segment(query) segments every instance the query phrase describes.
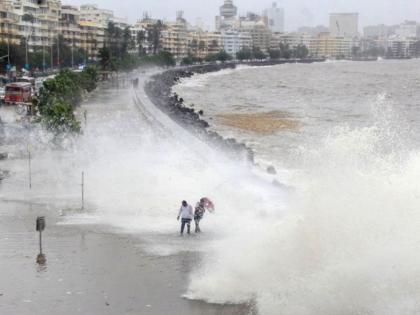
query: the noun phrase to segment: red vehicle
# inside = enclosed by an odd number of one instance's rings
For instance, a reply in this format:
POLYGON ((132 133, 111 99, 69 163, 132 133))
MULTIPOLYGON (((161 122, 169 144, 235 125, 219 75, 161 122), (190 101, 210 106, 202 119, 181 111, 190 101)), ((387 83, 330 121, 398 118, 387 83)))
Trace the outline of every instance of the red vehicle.
POLYGON ((6 85, 5 90, 5 97, 4 101, 5 103, 10 105, 22 103, 30 103, 32 99, 32 87, 31 83, 23 82, 17 82, 13 83, 10 83, 6 85))

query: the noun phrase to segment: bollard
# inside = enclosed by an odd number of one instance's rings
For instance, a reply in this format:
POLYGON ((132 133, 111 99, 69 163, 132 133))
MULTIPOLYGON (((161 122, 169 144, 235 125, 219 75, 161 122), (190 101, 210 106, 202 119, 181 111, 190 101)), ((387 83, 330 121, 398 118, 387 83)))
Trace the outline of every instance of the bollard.
POLYGON ((39 233, 39 250, 40 252, 37 257, 37 260, 36 260, 38 264, 43 265, 46 263, 46 258, 44 254, 42 252, 42 233, 45 229, 45 217, 38 217, 36 221, 36 231, 40 232, 39 233))
POLYGON ((84 116, 85 128, 87 125, 87 110, 84 110, 84 116))

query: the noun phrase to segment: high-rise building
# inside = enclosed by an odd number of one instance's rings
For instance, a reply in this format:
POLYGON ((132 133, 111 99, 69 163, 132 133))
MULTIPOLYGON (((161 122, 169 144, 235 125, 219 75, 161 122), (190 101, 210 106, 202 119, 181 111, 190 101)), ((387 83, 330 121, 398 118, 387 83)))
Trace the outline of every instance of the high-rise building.
POLYGON ((290 48, 294 48, 301 45, 308 47, 309 47, 311 42, 313 38, 311 35, 304 33, 299 33, 293 32, 291 33, 273 33, 271 39, 271 48, 274 49, 279 49, 280 44, 284 44, 289 46, 290 48))
POLYGON ((80 7, 80 21, 83 22, 91 22, 105 26, 109 23, 108 22, 112 20, 113 16, 114 16, 112 11, 111 10, 101 9, 97 7, 99 6, 92 4, 85 4, 80 7))
POLYGON ((233 28, 237 14, 237 7, 234 5, 232 0, 225 0, 223 5, 220 8, 220 15, 216 17, 216 30, 224 30, 233 28))
POLYGON ((177 13, 177 18, 175 22, 171 22, 165 23, 165 29, 161 33, 161 40, 162 48, 167 51, 171 52, 175 59, 180 60, 188 56, 188 40, 187 25, 186 21, 183 17, 183 13, 181 11, 177 13))
POLYGON ((320 34, 320 35, 311 41, 309 48, 310 55, 316 57, 339 58, 346 58, 351 57, 352 49, 354 42, 352 38, 348 37, 343 37, 331 36, 329 33, 320 34))
POLYGON ((12 1, 4 1, 0 3, 0 37, 1 41, 7 42, 11 44, 19 44, 21 39, 19 28, 20 16, 13 10, 12 1))
POLYGON ((358 36, 358 13, 331 13, 330 16, 330 26, 329 24, 330 35, 333 37, 354 37, 358 36))
POLYGON ((416 42, 417 40, 413 38, 404 38, 397 36, 393 36, 388 40, 387 45, 387 54, 389 57, 396 58, 408 58, 416 56, 416 42))
POLYGON ((416 38, 417 36, 417 22, 415 21, 404 21, 406 22, 400 24, 395 33, 396 35, 402 38, 416 38))
POLYGON ((377 25, 367 26, 363 28, 363 33, 364 37, 371 38, 377 38, 375 39, 383 38, 387 38, 389 35, 389 28, 387 25, 381 24, 382 25, 377 25))
POLYGON ((267 25, 269 29, 273 32, 284 32, 285 27, 284 26, 284 9, 282 8, 277 7, 277 3, 275 2, 274 1, 271 8, 264 10, 263 15, 265 19, 267 25))
POLYGON ((61 8, 61 14, 59 22, 60 26, 59 30, 61 35, 62 35, 65 43, 71 47, 80 47, 80 29, 79 18, 80 12, 78 8, 73 6, 67 5, 63 5, 61 8))
POLYGON ((252 44, 252 38, 250 33, 244 32, 235 31, 229 30, 231 31, 226 31, 222 33, 222 40, 223 48, 226 52, 234 57, 235 57, 238 52, 242 49, 247 48, 251 48, 252 44))
POLYGON ((321 25, 317 25, 319 26, 311 27, 306 26, 300 27, 298 28, 297 32, 299 33, 303 33, 311 35, 312 37, 316 37, 320 35, 318 34, 329 32, 329 28, 325 26, 321 25))

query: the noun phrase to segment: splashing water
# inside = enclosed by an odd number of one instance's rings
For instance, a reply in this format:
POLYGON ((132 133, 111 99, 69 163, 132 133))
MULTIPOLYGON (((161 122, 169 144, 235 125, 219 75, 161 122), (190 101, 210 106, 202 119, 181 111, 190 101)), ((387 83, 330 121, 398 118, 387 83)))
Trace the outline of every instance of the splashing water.
MULTIPOLYGON (((190 250, 201 252, 202 258, 191 278, 185 297, 217 303, 238 303, 255 301, 260 315, 285 314, 413 314, 420 310, 420 231, 420 185, 416 182, 420 171, 420 151, 409 141, 410 132, 401 127, 406 124, 396 115, 386 95, 380 95, 372 108, 373 124, 369 126, 343 126, 335 128, 316 145, 308 143, 300 149, 301 170, 293 173, 288 180, 295 192, 285 191, 274 186, 256 170, 244 162, 226 159, 222 153, 213 150, 152 110, 143 96, 141 110, 133 104, 131 94, 126 97, 106 94, 100 101, 89 105, 89 123, 80 143, 65 152, 49 149, 41 144, 34 154, 34 188, 30 196, 48 200, 52 209, 77 208, 80 189, 80 171, 86 172, 86 195, 88 212, 82 215, 69 215, 63 218, 63 224, 84 223, 100 223, 112 226, 119 232, 140 234, 146 241, 147 250, 162 256, 190 250), (211 197, 217 207, 216 215, 206 215, 203 225, 204 236, 187 239, 176 238, 178 226, 175 220, 180 201, 186 199, 192 204, 204 195, 211 197)), ((26 170, 25 162, 12 162, 13 177, 2 188, 2 194, 19 198, 26 170)))
POLYGON ((323 140, 318 148, 304 147, 301 153, 305 158, 302 172, 295 173, 290 181, 297 190, 288 205, 288 215, 284 218, 266 220, 263 216, 251 226, 244 224, 234 237, 228 239, 208 256, 208 262, 192 276, 187 297, 217 303, 255 301, 261 314, 413 314, 420 310, 420 257, 418 253, 420 248, 420 186, 417 182, 420 169, 420 152, 416 149, 408 150, 407 134, 386 100, 382 94, 372 109, 377 118, 374 126, 361 128, 337 127, 323 140))

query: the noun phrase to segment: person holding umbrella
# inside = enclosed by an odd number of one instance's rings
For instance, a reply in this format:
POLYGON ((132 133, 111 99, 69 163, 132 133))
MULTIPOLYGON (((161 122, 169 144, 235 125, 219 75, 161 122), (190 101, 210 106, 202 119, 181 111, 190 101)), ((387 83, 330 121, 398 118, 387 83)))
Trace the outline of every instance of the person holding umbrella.
POLYGON ((201 220, 203 217, 206 210, 210 212, 214 212, 214 205, 212 201, 208 198, 203 196, 197 204, 195 208, 194 216, 195 228, 195 233, 201 233, 200 225, 199 225, 201 220))

